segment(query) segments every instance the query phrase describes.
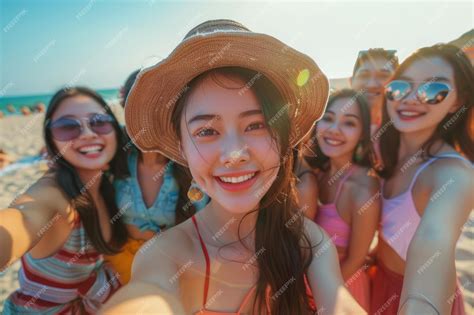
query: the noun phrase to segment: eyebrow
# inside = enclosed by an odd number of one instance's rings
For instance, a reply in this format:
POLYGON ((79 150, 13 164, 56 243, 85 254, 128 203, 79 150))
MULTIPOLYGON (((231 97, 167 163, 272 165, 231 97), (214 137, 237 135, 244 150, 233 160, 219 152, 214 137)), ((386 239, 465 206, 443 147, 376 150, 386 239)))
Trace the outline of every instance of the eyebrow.
MULTIPOLYGON (((188 124, 190 124, 197 121, 210 121, 219 117, 219 115, 209 114, 201 114, 193 117, 188 121, 188 124)), ((239 118, 242 118, 254 115, 261 115, 263 114, 261 110, 259 109, 254 109, 256 110, 251 110, 245 111, 239 114, 239 118)))
MULTIPOLYGON (((423 82, 436 81, 434 82, 441 81, 449 81, 449 79, 445 77, 439 76, 435 76, 433 77, 429 77, 423 80, 422 80, 418 82, 423 82)), ((409 81, 414 81, 409 77, 405 76, 401 76, 397 79, 403 79, 409 81)))
POLYGON ((209 121, 213 120, 216 116, 217 115, 205 114, 200 114, 202 115, 197 115, 192 118, 188 121, 188 124, 190 124, 194 122, 201 121, 209 121))
POLYGON ((344 116, 356 118, 356 119, 360 120, 360 117, 354 114, 344 114, 344 116))
POLYGON ((392 73, 392 71, 391 71, 385 67, 383 67, 380 69, 370 70, 365 68, 361 68, 361 69, 356 71, 356 75, 358 73, 364 73, 373 71, 377 72, 392 73))
POLYGON ((242 118, 255 115, 263 115, 262 110, 258 109, 253 109, 255 110, 251 110, 245 111, 239 114, 239 118, 242 118))
MULTIPOLYGON (((348 114, 344 114, 344 116, 348 117, 352 117, 357 119, 360 120, 360 117, 354 114, 346 113, 348 114)), ((327 110, 326 113, 329 113, 335 115, 335 112, 331 111, 332 110, 327 110)))
POLYGON ((70 114, 65 114, 67 115, 63 115, 57 118, 57 119, 62 118, 77 118, 77 116, 70 114))
MULTIPOLYGON (((57 119, 66 118, 71 118, 80 119, 82 118, 72 114, 65 114, 67 115, 63 115, 57 118, 56 121, 57 119)), ((109 115, 105 112, 89 112, 91 113, 87 113, 85 117, 89 117, 88 118, 94 115, 100 114, 101 115, 109 115)))

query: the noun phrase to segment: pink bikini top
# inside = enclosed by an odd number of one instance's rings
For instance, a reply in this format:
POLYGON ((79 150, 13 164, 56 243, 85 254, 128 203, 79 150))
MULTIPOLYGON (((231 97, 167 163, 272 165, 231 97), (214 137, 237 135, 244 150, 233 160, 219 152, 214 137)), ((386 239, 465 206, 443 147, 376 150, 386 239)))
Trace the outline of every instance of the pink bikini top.
POLYGON ((353 164, 341 180, 337 188, 336 194, 333 202, 328 204, 320 204, 318 208, 317 214, 315 218, 315 222, 321 226, 328 234, 331 239, 336 246, 341 247, 347 247, 349 243, 351 228, 340 216, 337 210, 336 205, 343 186, 347 179, 351 176, 354 171, 356 167, 353 164))
POLYGON ((382 197, 382 215, 380 227, 381 236, 387 244, 389 244, 393 249, 402 259, 406 261, 408 248, 421 220, 414 203, 412 195, 412 189, 419 174, 429 165, 440 158, 456 158, 466 161, 472 165, 467 159, 455 153, 451 154, 447 153, 433 157, 428 160, 419 166, 407 190, 397 196, 388 199, 384 197, 384 184, 383 180, 381 189, 382 197))

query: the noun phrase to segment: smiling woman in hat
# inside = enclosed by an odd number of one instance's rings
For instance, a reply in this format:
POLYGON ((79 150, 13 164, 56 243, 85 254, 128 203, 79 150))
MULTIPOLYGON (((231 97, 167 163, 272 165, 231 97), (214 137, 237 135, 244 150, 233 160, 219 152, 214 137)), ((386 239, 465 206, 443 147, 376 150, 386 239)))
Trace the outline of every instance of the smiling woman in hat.
POLYGON ((156 151, 189 168, 194 180, 189 193, 191 200, 208 193, 212 201, 195 216, 145 244, 135 259, 131 282, 110 301, 104 313, 116 313, 152 311, 163 313, 208 314, 308 314, 324 310, 330 314, 365 314, 345 288, 338 266, 336 250, 327 235, 317 225, 306 218, 296 204, 292 150, 323 114, 328 94, 328 80, 313 60, 270 36, 252 32, 237 22, 226 20, 206 21, 191 30, 169 57, 155 66, 140 73, 128 99, 125 110, 127 129, 130 135, 141 133, 135 144, 143 151, 156 151))

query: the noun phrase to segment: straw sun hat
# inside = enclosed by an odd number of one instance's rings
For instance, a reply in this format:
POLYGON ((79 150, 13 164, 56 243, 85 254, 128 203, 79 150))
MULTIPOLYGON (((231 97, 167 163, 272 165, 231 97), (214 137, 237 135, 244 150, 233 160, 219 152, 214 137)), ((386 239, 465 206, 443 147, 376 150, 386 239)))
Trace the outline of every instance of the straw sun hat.
POLYGON ((131 138, 138 148, 145 152, 156 151, 185 166, 188 166, 180 151, 180 140, 173 129, 171 118, 176 101, 186 92, 188 83, 197 76, 211 69, 232 66, 247 68, 256 71, 270 80, 279 90, 286 102, 285 107, 291 120, 290 143, 293 147, 309 132, 315 121, 321 118, 328 98, 329 86, 327 78, 312 59, 306 55, 286 45, 272 36, 251 31, 239 23, 229 20, 214 20, 204 22, 191 30, 167 58, 155 65, 140 72, 126 101, 125 111, 126 127, 131 138))

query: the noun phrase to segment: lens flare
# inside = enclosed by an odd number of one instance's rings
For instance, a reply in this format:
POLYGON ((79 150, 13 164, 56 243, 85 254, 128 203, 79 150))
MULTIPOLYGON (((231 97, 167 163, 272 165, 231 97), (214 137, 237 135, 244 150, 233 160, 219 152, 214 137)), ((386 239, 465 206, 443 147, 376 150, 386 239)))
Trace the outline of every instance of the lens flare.
POLYGON ((308 69, 304 69, 300 71, 297 78, 297 82, 296 82, 299 87, 301 87, 305 85, 308 81, 310 76, 310 72, 308 69))

